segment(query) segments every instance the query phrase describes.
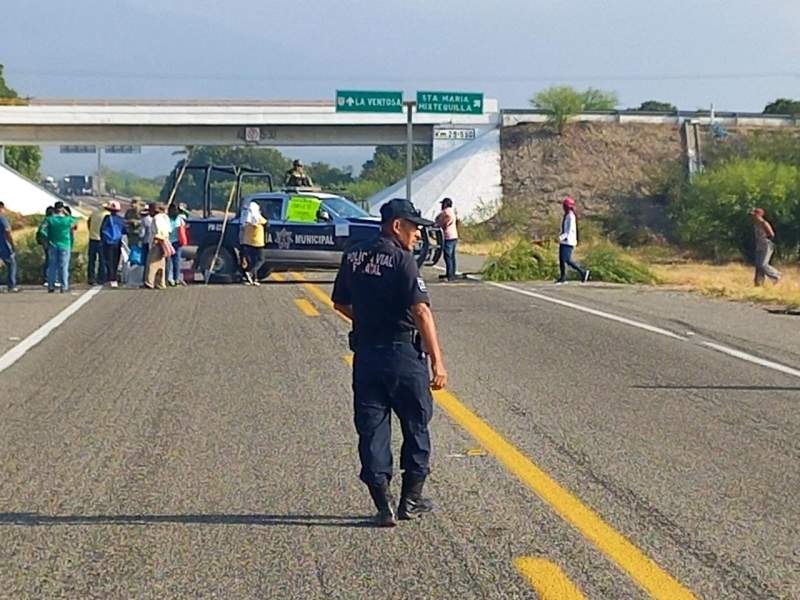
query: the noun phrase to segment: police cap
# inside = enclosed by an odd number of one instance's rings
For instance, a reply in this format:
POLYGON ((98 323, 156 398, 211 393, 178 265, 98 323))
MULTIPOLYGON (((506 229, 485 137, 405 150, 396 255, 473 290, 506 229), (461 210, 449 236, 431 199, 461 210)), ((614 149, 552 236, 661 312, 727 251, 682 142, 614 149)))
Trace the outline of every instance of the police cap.
POLYGON ((412 202, 406 199, 395 198, 382 205, 380 209, 381 219, 382 223, 386 223, 396 219, 403 219, 422 226, 429 226, 433 225, 433 221, 423 218, 419 209, 415 208, 412 202))

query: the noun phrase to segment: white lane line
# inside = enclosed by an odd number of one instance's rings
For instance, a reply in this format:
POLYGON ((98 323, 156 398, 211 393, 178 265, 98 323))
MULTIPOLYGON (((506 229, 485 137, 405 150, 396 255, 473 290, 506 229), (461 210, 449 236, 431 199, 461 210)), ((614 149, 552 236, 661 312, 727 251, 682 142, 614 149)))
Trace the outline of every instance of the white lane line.
POLYGON ((606 319, 621 323, 664 336, 682 341, 687 341, 686 337, 678 335, 668 330, 645 323, 587 307, 567 301, 554 298, 534 292, 495 282, 484 282, 491 286, 542 300, 583 312, 606 319))
POLYGON ((101 291, 102 287, 97 286, 82 294, 80 297, 14 347, 0 357, 0 372, 4 371, 18 360, 29 350, 40 342, 55 329, 63 323, 96 295, 101 291))
POLYGON ((734 357, 796 377, 800 377, 800 370, 772 361, 758 357, 742 351, 712 342, 704 341, 702 345, 734 357))
MULTIPOLYGON (((625 324, 682 341, 694 341, 690 338, 696 334, 687 331, 687 337, 681 336, 667 330, 638 321, 629 319, 566 301, 557 299, 534 292, 495 282, 487 282, 467 274, 468 279, 481 282, 499 288, 564 306, 590 314, 625 324)), ((701 345, 736 358, 780 372, 800 378, 800 370, 713 342, 701 341, 701 345)), ((445 270, 436 265, 436 269, 445 270)))

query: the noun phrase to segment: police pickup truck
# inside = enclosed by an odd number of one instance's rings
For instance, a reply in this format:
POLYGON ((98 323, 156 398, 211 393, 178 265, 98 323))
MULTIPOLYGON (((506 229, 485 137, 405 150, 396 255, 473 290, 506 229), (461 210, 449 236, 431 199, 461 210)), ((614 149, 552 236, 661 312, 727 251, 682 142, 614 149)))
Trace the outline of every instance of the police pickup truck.
MULTIPOLYGON (((268 191, 260 191, 243 196, 228 212, 228 217, 210 214, 207 209, 203 218, 187 218, 189 244, 187 248, 189 254, 194 253, 194 269, 210 281, 229 282, 240 279, 239 260, 239 215, 241 207, 253 201, 258 202, 262 214, 269 222, 266 240, 266 261, 259 274, 260 278, 266 277, 272 270, 312 268, 338 268, 344 250, 353 244, 373 238, 379 233, 380 221, 343 196, 302 188, 289 188, 279 191, 271 191, 271 177, 268 191)), ((419 265, 437 263, 442 251, 441 231, 433 227, 424 231, 415 253, 419 265)))

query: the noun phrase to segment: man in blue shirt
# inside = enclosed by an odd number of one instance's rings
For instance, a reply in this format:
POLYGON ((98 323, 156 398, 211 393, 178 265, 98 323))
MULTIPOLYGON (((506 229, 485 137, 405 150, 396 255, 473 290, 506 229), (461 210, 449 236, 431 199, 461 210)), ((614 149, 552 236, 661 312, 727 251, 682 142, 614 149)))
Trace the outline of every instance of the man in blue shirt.
POLYGON ((9 292, 19 292, 20 290, 16 284, 16 273, 17 269, 15 251, 10 224, 5 214, 5 206, 3 202, 0 202, 0 262, 5 264, 7 271, 7 286, 9 292))
POLYGON ((412 250, 420 237, 420 226, 431 225, 407 199, 393 199, 381 207, 381 233, 376 239, 356 245, 345 253, 334 286, 332 297, 336 310, 352 319, 351 348, 354 352, 353 379, 355 423, 359 439, 358 447, 361 464, 360 478, 367 486, 377 510, 376 525, 384 527, 396 526, 396 518, 412 519, 432 510, 432 502, 421 495, 428 472, 431 446, 428 424, 433 410, 430 388, 439 389, 446 385, 447 378, 425 283, 420 275, 412 250), (390 489, 392 475, 391 424, 392 410, 399 419, 403 435, 400 464, 403 474, 401 497, 396 514, 390 489), (428 358, 433 375, 431 380, 428 358))

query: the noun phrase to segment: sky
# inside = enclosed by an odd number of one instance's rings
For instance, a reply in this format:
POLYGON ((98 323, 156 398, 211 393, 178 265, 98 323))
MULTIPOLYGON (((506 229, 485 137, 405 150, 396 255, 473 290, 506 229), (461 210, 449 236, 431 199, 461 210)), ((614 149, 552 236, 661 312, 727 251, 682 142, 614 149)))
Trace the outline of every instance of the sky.
MULTIPOLYGON (((634 107, 647 99, 667 100, 685 111, 713 105, 719 110, 758 111, 777 97, 800 97, 800 3, 796 0, 674 0, 656 3, 628 0, 403 0, 294 0, 286 3, 269 0, 28 0, 4 5, 0 33, 0 63, 4 64, 7 83, 25 96, 83 98, 164 98, 333 99, 336 88, 402 90, 410 97, 419 89, 477 91, 499 100, 502 108, 525 108, 534 93, 551 85, 589 86, 617 92, 621 108, 634 107)), ((306 160, 324 159, 334 164, 360 166, 370 149, 291 149, 306 160)), ((173 161, 164 150, 118 160, 141 172, 166 172, 173 161)), ((89 159, 47 152, 45 167, 89 159)))

